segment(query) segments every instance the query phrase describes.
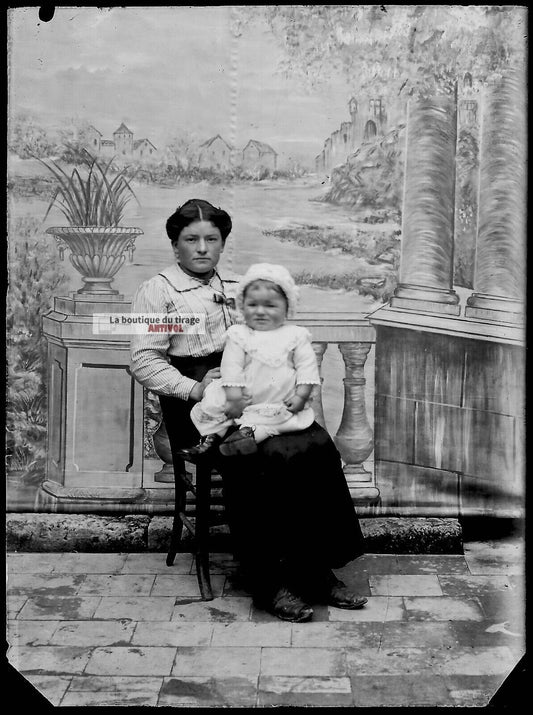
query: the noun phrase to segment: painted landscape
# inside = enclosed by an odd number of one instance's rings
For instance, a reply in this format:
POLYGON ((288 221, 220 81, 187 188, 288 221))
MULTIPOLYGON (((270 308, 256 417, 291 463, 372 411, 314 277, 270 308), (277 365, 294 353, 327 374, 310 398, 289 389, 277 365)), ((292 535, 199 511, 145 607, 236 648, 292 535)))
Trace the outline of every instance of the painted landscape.
MULTIPOLYGON (((141 228, 133 252, 114 278, 113 287, 130 298, 137 286, 173 260, 164 226, 167 217, 188 198, 204 198, 228 210, 235 222, 222 263, 240 274, 257 261, 283 262, 301 286, 301 311, 367 314, 391 298, 398 281, 401 239, 405 133, 408 103, 420 97, 458 93, 457 204, 455 235, 454 280, 456 292, 472 289, 476 227, 480 104, 483 88, 506 69, 524 66, 525 10, 518 7, 490 6, 285 6, 114 8, 58 8, 50 23, 39 22, 36 8, 9 9, 10 71, 8 158, 8 394, 7 398, 8 468, 14 482, 32 487, 42 478, 46 453, 46 347, 40 323, 55 297, 79 289, 81 276, 45 230, 66 222, 56 201, 59 170, 68 178, 87 171, 87 158, 105 168, 110 178, 124 175, 135 196, 125 205, 122 225, 141 228)), ((329 351, 323 369, 329 388, 324 404, 327 426, 334 431, 341 420, 343 363, 338 353, 329 351)))

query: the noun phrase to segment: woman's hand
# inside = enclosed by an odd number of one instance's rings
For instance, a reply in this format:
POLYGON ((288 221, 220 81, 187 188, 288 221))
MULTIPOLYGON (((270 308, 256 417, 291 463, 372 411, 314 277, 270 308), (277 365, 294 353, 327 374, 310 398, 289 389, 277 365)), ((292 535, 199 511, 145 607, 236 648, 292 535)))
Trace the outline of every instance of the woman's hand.
POLYGON ((295 394, 284 401, 285 405, 290 412, 295 413, 300 412, 304 407, 306 400, 305 398, 295 394))
POLYGON ((189 394, 189 398, 197 402, 201 400, 203 396, 205 389, 209 383, 216 379, 220 378, 221 374, 220 372, 220 368, 215 368, 208 370, 201 382, 197 382, 189 394))

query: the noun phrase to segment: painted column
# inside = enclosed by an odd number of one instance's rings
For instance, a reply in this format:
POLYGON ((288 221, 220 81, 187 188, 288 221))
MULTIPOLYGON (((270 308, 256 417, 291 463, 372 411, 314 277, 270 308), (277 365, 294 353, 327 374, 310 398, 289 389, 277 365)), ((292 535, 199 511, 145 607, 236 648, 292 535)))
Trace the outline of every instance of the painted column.
POLYGON ((524 316, 526 212, 526 88, 523 75, 517 72, 510 72, 486 89, 482 110, 477 237, 474 282, 474 292, 467 302, 465 316, 513 323, 523 322, 524 316))
POLYGON ((406 155, 402 229, 402 250, 400 272, 400 282, 391 301, 391 306, 419 311, 459 315, 458 295, 452 290, 453 274, 455 169, 457 126, 457 100, 455 95, 433 97, 410 104, 407 124, 406 155))

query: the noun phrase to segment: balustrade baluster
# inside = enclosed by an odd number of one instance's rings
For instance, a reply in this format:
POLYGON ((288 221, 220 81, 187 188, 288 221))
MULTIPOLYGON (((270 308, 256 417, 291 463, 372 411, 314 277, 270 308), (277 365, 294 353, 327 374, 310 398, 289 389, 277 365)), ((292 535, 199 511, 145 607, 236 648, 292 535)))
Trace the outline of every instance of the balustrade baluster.
POLYGON ((365 385, 364 366, 372 344, 368 342, 349 342, 338 344, 345 364, 346 374, 344 381, 344 407, 340 426, 334 440, 345 463, 344 470, 350 492, 356 501, 362 501, 366 504, 379 499, 379 491, 376 486, 373 474, 364 468, 363 461, 369 457, 373 450, 373 433, 367 418, 365 399, 365 385))
POLYGON ((321 426, 325 428, 325 419, 323 411, 322 394, 322 390, 323 380, 321 367, 324 354, 327 348, 327 342, 313 342, 312 346, 316 356, 317 362, 321 377, 320 378, 321 384, 313 389, 312 396, 313 397, 312 406, 315 413, 315 419, 321 426))

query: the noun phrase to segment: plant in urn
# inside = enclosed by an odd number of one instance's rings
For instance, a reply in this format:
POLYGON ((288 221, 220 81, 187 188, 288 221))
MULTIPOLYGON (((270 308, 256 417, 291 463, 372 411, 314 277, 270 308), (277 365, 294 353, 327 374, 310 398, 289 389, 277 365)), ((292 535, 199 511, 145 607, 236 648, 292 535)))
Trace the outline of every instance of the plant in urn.
POLYGON ((133 258, 135 238, 144 232, 139 228, 118 226, 123 219, 125 207, 131 199, 136 197, 123 169, 111 176, 110 171, 113 159, 104 165, 84 149, 82 160, 86 171, 83 177, 76 167, 70 176, 53 160, 49 163, 39 159, 53 174, 57 181, 57 187, 46 212, 45 219, 53 206, 57 206, 66 218, 69 225, 49 228, 45 232, 55 236, 62 261, 65 248, 70 250, 70 260, 75 269, 80 273, 84 284, 76 293, 105 297, 119 293, 111 287, 113 278, 125 261, 125 253, 129 252, 130 262, 133 258))

